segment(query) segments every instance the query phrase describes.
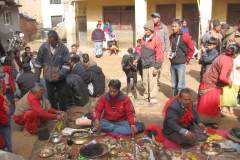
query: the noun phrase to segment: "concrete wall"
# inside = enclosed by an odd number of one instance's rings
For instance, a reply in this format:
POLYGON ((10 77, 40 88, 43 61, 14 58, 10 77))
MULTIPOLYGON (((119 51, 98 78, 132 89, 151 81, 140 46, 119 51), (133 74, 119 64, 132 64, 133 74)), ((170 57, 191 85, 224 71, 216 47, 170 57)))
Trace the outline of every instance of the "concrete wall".
POLYGON ((4 8, 0 10, 0 39, 5 49, 7 48, 8 44, 7 39, 8 39, 10 35, 10 31, 12 30, 13 31, 18 31, 20 30, 19 23, 19 12, 18 7, 11 7, 7 9, 4 9, 4 8), (12 16, 12 24, 8 25, 9 24, 4 24, 4 19, 3 15, 4 11, 10 11, 12 16))
MULTIPOLYGON (((36 21, 40 24, 42 24, 42 20, 41 5, 41 0, 31 0, 31 2, 30 4, 30 0, 20 0, 20 5, 23 5, 19 8, 19 12, 32 18, 32 19, 36 19, 36 21)), ((47 1, 49 0, 44 0, 47 1)))
POLYGON ((50 1, 48 0, 41 0, 41 8, 42 14, 43 28, 52 28, 51 20, 51 16, 63 16, 64 14, 64 9, 63 0, 61 2, 61 4, 50 4, 50 1))
POLYGON ((213 0, 213 4, 212 17, 214 19, 218 19, 223 22, 226 22, 227 18, 227 4, 232 3, 238 3, 239 5, 240 1, 240 0, 213 0))

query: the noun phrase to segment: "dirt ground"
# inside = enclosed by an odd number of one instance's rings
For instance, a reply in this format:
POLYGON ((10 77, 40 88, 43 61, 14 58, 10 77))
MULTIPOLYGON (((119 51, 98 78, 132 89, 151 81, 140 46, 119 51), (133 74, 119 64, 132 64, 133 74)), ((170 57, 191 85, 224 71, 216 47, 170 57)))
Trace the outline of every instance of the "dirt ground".
MULTIPOLYGON (((162 124, 161 110, 163 106, 172 93, 171 90, 171 81, 169 67, 170 67, 168 59, 165 59, 163 66, 161 77, 161 84, 159 93, 157 97, 159 102, 157 104, 153 105, 145 103, 140 96, 136 101, 133 97, 133 101, 137 115, 140 120, 145 122, 146 124, 151 123, 156 123, 160 125, 162 124)), ((127 48, 121 48, 121 52, 117 55, 108 56, 110 55, 106 52, 103 57, 99 59, 96 59, 93 54, 93 46, 88 47, 82 47, 81 50, 90 54, 102 68, 108 80, 109 79, 117 79, 121 80, 123 88, 127 87, 126 86, 126 79, 124 74, 121 68, 121 58, 127 48)), ((28 159, 31 153, 34 144, 36 140, 36 136, 25 136, 21 131, 17 131, 14 127, 13 130, 13 152, 21 155, 28 159)), ((194 94, 195 99, 196 97, 197 91, 199 83, 199 73, 200 67, 195 59, 187 66, 186 73, 186 77, 187 87, 191 88, 194 94)), ((221 128, 229 129, 240 125, 239 121, 236 119, 225 117, 222 121, 220 125, 221 128)), ((37 50, 40 43, 36 42, 29 45, 33 48, 33 50, 37 50)), ((139 80, 140 83, 140 77, 139 80)))

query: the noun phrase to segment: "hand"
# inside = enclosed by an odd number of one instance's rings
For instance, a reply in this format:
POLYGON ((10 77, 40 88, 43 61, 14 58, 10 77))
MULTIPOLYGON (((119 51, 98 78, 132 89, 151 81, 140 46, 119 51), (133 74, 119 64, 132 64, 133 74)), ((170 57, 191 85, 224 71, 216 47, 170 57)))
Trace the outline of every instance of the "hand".
POLYGON ((190 140, 194 140, 195 138, 195 136, 192 132, 188 131, 185 135, 186 138, 190 140))
POLYGON ((203 123, 199 123, 199 125, 198 125, 201 130, 204 131, 206 128, 204 124, 203 123))
POLYGON ((8 113, 9 112, 9 108, 7 100, 5 98, 3 106, 5 112, 8 113))
POLYGON ((134 60, 133 63, 135 65, 137 65, 137 60, 134 60))
POLYGON ((156 75, 157 77, 158 71, 157 69, 154 69, 152 74, 154 78, 156 75))
POLYGON ((229 80, 229 85, 231 88, 233 83, 232 80, 229 80))
POLYGON ((138 130, 136 126, 136 125, 131 125, 132 138, 133 137, 134 137, 137 132, 138 134, 138 130))
POLYGON ((206 49, 202 44, 201 49, 202 53, 205 53, 206 51, 206 49))
POLYGON ((99 120, 95 120, 95 126, 97 130, 100 130, 101 127, 100 122, 99 120))
POLYGON ((60 75, 56 73, 54 74, 53 75, 53 79, 55 80, 59 80, 60 79, 60 75))
POLYGON ((56 114, 57 116, 57 120, 61 120, 63 118, 61 114, 56 114))

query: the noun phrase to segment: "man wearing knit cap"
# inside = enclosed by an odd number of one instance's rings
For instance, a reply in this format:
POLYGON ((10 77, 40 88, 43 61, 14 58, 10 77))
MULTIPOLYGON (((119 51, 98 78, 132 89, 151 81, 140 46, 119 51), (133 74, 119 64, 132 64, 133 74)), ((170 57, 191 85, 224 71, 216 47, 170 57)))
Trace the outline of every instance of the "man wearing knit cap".
POLYGON ((164 53, 160 37, 155 34, 154 33, 154 26, 152 22, 148 22, 144 27, 145 33, 141 41, 142 46, 141 47, 141 59, 143 71, 143 85, 145 89, 144 97, 148 99, 148 101, 152 103, 156 103, 156 99, 154 99, 154 96, 156 96, 155 90, 153 89, 156 89, 157 79, 157 74, 158 74, 164 59, 164 53))
MULTIPOLYGON (((171 51, 171 50, 169 38, 169 32, 167 26, 163 23, 161 22, 161 18, 160 14, 155 12, 151 15, 153 20, 154 26, 154 30, 156 35, 160 37, 163 47, 164 52, 167 56, 171 51)), ((161 70, 159 70, 157 77, 157 82, 159 86, 160 84, 160 76, 161 70)))

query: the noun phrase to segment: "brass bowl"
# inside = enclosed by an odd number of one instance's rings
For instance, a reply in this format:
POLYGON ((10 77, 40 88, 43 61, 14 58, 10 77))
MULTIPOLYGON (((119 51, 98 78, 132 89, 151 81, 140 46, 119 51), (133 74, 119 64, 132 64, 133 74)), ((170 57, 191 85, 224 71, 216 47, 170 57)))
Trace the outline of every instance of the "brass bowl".
POLYGON ((74 144, 81 145, 85 143, 86 142, 91 140, 91 136, 89 132, 90 131, 84 130, 77 130, 73 132, 70 136, 70 141, 74 144))
POLYGON ((62 138, 62 136, 58 133, 53 133, 50 137, 50 139, 51 143, 56 144, 60 143, 62 138))

